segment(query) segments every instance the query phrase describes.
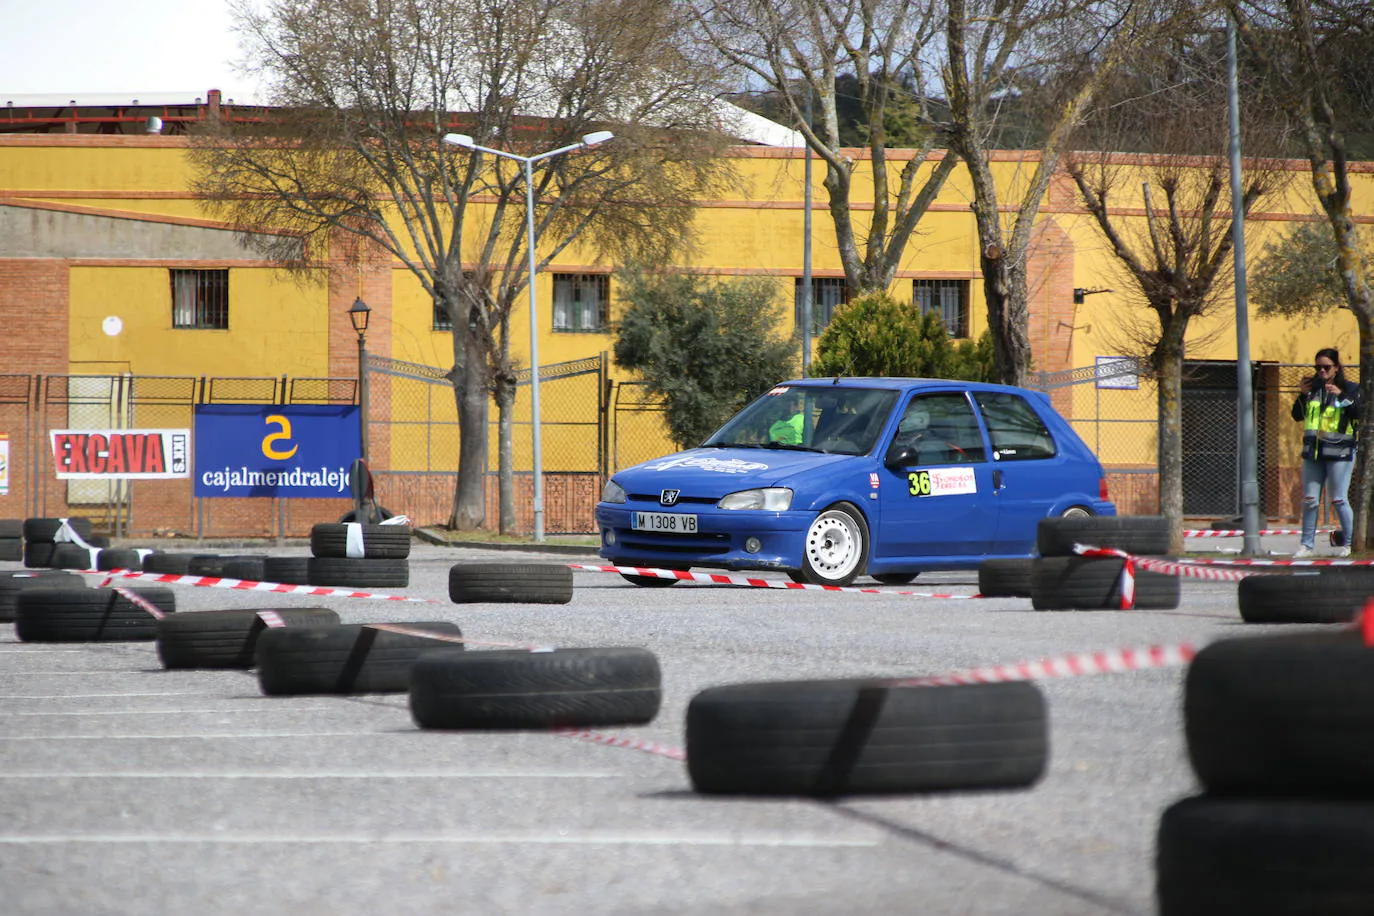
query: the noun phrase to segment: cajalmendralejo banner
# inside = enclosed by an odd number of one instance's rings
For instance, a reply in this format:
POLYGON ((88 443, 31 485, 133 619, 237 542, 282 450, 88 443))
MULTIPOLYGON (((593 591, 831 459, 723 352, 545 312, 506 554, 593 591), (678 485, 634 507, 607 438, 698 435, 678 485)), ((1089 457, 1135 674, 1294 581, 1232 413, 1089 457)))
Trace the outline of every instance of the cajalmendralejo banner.
POLYGON ((195 497, 345 498, 349 496, 348 468, 360 454, 359 412, 356 406, 314 405, 212 405, 195 407, 195 497))

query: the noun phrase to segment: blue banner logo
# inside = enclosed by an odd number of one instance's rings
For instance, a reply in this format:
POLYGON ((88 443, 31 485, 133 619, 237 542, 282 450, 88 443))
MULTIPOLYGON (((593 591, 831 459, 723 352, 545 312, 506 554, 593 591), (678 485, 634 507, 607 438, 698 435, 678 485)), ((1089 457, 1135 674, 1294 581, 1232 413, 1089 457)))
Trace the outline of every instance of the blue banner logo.
POLYGON ((210 405, 195 406, 195 497, 349 498, 348 468, 360 454, 359 407, 349 405, 210 405))

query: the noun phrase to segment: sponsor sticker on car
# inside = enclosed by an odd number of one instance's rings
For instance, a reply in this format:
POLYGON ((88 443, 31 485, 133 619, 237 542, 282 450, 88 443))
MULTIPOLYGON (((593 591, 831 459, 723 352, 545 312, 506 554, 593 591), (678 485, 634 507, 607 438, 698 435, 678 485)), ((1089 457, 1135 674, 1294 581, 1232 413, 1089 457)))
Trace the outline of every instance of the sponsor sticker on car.
POLYGON ((972 468, 961 468, 936 468, 917 470, 908 473, 909 492, 913 497, 938 496, 977 493, 975 474, 972 468))

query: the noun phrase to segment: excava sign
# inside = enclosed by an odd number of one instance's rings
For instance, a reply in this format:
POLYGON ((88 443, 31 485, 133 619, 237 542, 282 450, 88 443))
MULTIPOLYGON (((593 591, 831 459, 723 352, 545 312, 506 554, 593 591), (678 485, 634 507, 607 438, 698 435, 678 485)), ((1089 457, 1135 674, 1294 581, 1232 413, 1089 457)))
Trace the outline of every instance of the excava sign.
POLYGON ((191 467, 191 431, 187 429, 105 429, 101 430, 52 430, 50 436, 55 471, 57 479, 165 479, 190 477, 191 467))

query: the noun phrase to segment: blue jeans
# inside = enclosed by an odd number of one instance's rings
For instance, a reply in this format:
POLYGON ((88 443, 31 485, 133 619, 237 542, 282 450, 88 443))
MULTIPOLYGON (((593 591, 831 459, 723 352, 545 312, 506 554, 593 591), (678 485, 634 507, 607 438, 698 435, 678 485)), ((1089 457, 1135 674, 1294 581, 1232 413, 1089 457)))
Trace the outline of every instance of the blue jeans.
POLYGON ((1310 549, 1314 547, 1315 525, 1323 482, 1326 486, 1327 497, 1336 513, 1347 545, 1352 544, 1353 526, 1353 513, 1348 503, 1347 496, 1353 469, 1354 461, 1303 460, 1302 467, 1303 502, 1301 544, 1310 549))

